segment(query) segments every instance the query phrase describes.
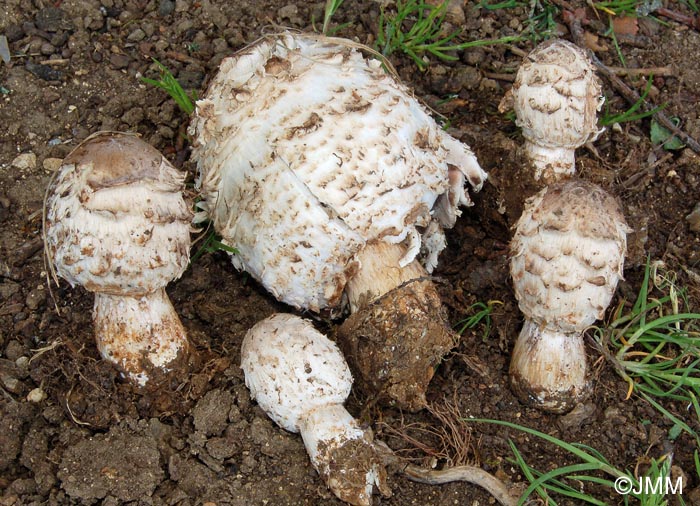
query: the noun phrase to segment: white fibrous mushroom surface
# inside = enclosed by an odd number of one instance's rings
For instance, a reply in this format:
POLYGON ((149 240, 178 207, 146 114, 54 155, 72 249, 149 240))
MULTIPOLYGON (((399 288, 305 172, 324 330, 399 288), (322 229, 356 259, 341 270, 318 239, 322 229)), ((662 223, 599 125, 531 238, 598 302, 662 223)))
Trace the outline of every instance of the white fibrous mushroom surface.
POLYGON ((304 416, 319 406, 344 403, 351 390, 353 380, 349 368, 335 343, 316 330, 309 321, 288 314, 278 314, 259 323, 249 331, 243 343, 241 353, 241 366, 245 374, 246 384, 259 405, 278 425, 291 432, 299 432, 304 416))
POLYGON ((566 331, 581 331, 603 315, 623 274, 624 255, 626 250, 626 235, 630 230, 616 200, 596 185, 577 179, 552 184, 527 201, 524 211, 516 226, 516 231, 511 243, 511 274, 520 308, 526 317, 548 327, 566 331))
POLYGON ((130 133, 98 132, 84 141, 65 158, 47 192, 44 228, 47 254, 57 275, 67 280, 72 286, 79 285, 96 294, 93 315, 97 344, 103 357, 112 362, 133 381, 143 387, 155 372, 166 374, 173 368, 178 358, 184 361, 189 347, 184 329, 165 291, 165 285, 182 275, 188 264, 192 214, 183 196, 185 174, 173 167, 157 150, 130 133))
POLYGON ((557 39, 541 43, 525 58, 516 75, 516 79, 510 92, 516 117, 516 124, 521 127, 526 141, 526 150, 536 169, 535 177, 563 174, 571 175, 574 171, 574 150, 588 142, 595 140, 602 131, 597 125, 597 114, 603 103, 602 86, 590 61, 583 50, 568 41, 557 39))
POLYGON ((438 252, 445 246, 443 227, 452 227, 461 206, 471 204, 465 186, 467 180, 478 191, 486 177, 469 148, 443 131, 407 89, 386 72, 378 60, 366 59, 352 42, 318 36, 286 33, 262 39, 238 54, 223 61, 204 98, 198 101, 191 129, 202 194, 202 218, 210 218, 225 242, 239 250, 233 264, 248 271, 279 299, 294 306, 314 310, 338 307, 346 281, 358 267, 352 257, 369 241, 406 244, 403 266, 420 255, 429 271, 436 265, 438 252))
POLYGON ((91 291, 135 296, 152 292, 180 276, 188 266, 189 254, 191 213, 182 196, 185 174, 177 170, 156 150, 134 136, 110 133, 93 137, 66 157, 49 191, 46 213, 48 251, 58 274, 73 286, 79 284, 91 291))
POLYGON ((386 484, 386 473, 380 454, 374 446, 371 431, 363 429, 343 406, 352 386, 352 375, 336 344, 316 330, 310 322, 293 315, 276 314, 260 322, 250 329, 244 339, 241 351, 241 365, 252 396, 263 410, 280 426, 292 432, 300 432, 311 461, 328 486, 339 498, 354 505, 369 506, 375 486, 384 494, 389 494, 386 484))
POLYGON ((526 320, 515 345, 510 366, 511 384, 521 400, 545 410, 559 413, 568 411, 588 394, 586 355, 582 333, 585 329, 603 316, 622 277, 627 234, 630 230, 616 200, 598 186, 582 180, 572 179, 552 184, 528 200, 511 243, 511 274, 517 300, 526 320))

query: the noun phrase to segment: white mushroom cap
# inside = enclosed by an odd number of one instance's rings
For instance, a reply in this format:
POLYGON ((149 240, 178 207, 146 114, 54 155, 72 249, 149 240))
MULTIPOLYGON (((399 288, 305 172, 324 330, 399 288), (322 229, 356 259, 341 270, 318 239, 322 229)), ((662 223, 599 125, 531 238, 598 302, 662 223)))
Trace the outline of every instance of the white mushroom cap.
POLYGON ((342 355, 335 344, 315 329, 310 322, 292 315, 276 314, 260 322, 248 331, 243 341, 241 353, 241 366, 245 374, 246 384, 259 405, 278 425, 292 432, 300 432, 306 449, 315 468, 335 495, 344 501, 357 506, 370 506, 375 486, 383 495, 391 495, 386 483, 386 473, 381 453, 374 444, 371 431, 363 429, 343 406, 352 386, 352 376, 342 355))
POLYGON ((58 274, 72 285, 80 284, 90 291, 112 294, 137 296, 153 292, 180 276, 187 267, 189 259, 191 212, 182 196, 185 174, 177 170, 155 149, 134 135, 116 132, 99 132, 85 140, 66 157, 47 193, 45 230, 47 252, 58 274))
POLYGON ((134 382, 143 387, 153 376, 166 375, 185 364, 190 351, 185 331, 164 289, 168 282, 179 277, 188 265, 192 214, 183 196, 185 174, 177 170, 155 149, 132 134, 113 132, 99 132, 89 137, 67 156, 47 191, 44 229, 47 254, 56 272, 73 286, 78 283, 96 294, 93 315, 97 344, 102 356, 112 362, 134 382))
POLYGON ((536 168, 536 178, 549 173, 561 173, 572 174, 574 169, 574 149, 597 138, 602 131, 597 125, 597 114, 604 102, 601 83, 584 51, 577 46, 565 40, 555 39, 539 44, 525 59, 518 71, 511 91, 514 109, 517 117, 516 124, 521 127, 526 141, 526 149, 536 168))
POLYGON ((309 321, 287 314, 275 314, 252 327, 245 336, 241 351, 241 366, 245 374, 246 384, 262 409, 280 426, 291 432, 299 432, 304 417, 316 408, 330 404, 343 404, 351 391, 352 375, 337 345, 315 329, 309 321))
POLYGON ((445 245, 442 227, 453 225, 459 206, 470 204, 464 181, 478 190, 486 177, 469 148, 446 134, 407 89, 385 72, 378 60, 366 60, 353 42, 310 35, 285 33, 263 39, 238 54, 223 61, 205 97, 198 102, 190 132, 194 140, 193 156, 200 171, 203 216, 209 217, 225 242, 240 251, 233 259, 235 265, 248 271, 279 299, 294 306, 314 310, 338 307, 346 281, 357 268, 353 258, 366 242, 381 240, 391 243, 408 242, 404 266, 414 259, 424 245, 427 269, 435 267, 437 254, 445 245), (421 240, 427 229, 429 240, 421 240))
POLYGON ((568 332, 581 331, 602 317, 611 300, 618 282, 622 277, 627 234, 630 230, 616 200, 598 186, 578 178, 553 184, 527 200, 523 213, 516 226, 516 231, 511 243, 511 273, 519 306, 525 317, 551 329, 568 332))

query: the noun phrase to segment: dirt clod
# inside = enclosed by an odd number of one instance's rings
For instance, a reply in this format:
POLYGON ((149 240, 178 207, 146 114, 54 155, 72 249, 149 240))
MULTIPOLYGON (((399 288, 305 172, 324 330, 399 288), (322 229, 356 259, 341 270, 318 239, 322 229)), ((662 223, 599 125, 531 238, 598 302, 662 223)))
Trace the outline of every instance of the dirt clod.
POLYGON ((73 498, 82 500, 101 499, 111 495, 122 501, 131 501, 151 495, 164 476, 156 443, 152 436, 146 432, 136 433, 131 430, 117 426, 113 428, 105 435, 97 435, 67 448, 59 465, 58 477, 66 493, 73 498))

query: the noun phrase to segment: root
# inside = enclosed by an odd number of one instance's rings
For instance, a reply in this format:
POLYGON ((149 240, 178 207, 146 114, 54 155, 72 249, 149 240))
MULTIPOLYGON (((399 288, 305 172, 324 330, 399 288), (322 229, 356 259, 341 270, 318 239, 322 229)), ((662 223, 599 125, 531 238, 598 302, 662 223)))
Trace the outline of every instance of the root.
POLYGON ((433 485, 443 484, 458 481, 463 481, 474 484, 484 489, 488 492, 503 506, 516 506, 521 492, 516 486, 508 485, 489 473, 478 467, 468 465, 438 470, 429 470, 410 464, 403 469, 403 474, 409 479, 416 482, 433 485))

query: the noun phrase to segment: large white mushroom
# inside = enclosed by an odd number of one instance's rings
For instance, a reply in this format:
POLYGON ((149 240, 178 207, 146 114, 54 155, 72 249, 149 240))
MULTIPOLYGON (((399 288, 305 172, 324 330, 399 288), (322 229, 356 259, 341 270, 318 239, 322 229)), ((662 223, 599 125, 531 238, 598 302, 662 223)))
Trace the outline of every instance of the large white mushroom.
POLYGON ((204 98, 198 101, 191 128, 202 196, 200 219, 210 219, 226 244, 238 249, 232 263, 251 274, 279 299, 295 307, 338 314, 347 300, 353 314, 341 331, 341 344, 362 385, 407 409, 423 407, 425 389, 436 365, 455 342, 434 286, 427 278, 445 244, 443 228, 453 226, 461 205, 470 205, 466 182, 478 191, 486 177, 469 148, 442 130, 410 92, 383 69, 381 60, 366 59, 352 41, 305 34, 284 33, 264 38, 223 61, 204 98))
POLYGON ((582 333, 589 326, 602 317, 611 300, 618 282, 622 277, 627 234, 630 230, 617 201, 597 185, 578 179, 571 179, 552 184, 528 200, 511 243, 511 272, 516 297, 526 320, 515 346, 510 367, 511 383, 515 392, 523 402, 553 412, 564 412, 575 406, 588 392, 586 356, 582 333))
POLYGON ((597 114, 604 102, 601 83, 590 60, 582 49, 570 42, 560 39, 554 39, 542 43, 529 53, 519 68, 513 85, 498 108, 502 111, 512 107, 516 115, 516 124, 522 128, 526 152, 535 169, 534 179, 554 180, 565 175, 573 175, 575 168, 575 149, 597 138, 602 131, 597 125, 597 114))
POLYGON ((386 495, 390 495, 386 482, 386 473, 380 452, 374 444, 371 430, 362 428, 343 406, 352 388, 352 377, 346 362, 335 344, 315 329, 310 322, 293 315, 276 314, 258 323, 248 331, 243 342, 241 352, 241 365, 252 396, 269 417, 284 429, 301 435, 313 465, 336 496, 353 505, 370 506, 374 487, 386 495))
POLYGON ((177 170, 155 149, 132 134, 113 132, 98 132, 85 140, 66 157, 47 191, 44 229, 47 255, 57 274, 72 285, 81 285, 95 294, 93 315, 97 345, 103 357, 112 362, 135 383, 142 386, 154 377, 161 377, 186 363, 189 347, 185 331, 165 291, 167 283, 181 276, 189 262, 191 212, 183 197, 185 174, 177 170))

